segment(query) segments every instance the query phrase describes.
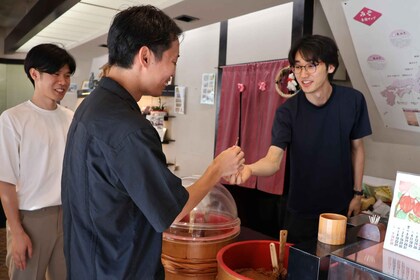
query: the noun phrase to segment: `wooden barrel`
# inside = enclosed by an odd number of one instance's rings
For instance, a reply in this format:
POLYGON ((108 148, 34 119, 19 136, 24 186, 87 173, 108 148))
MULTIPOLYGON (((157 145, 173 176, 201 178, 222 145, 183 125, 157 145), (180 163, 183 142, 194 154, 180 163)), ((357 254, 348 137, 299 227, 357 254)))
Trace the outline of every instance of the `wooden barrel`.
POLYGON ((162 252, 162 260, 165 270, 165 279, 168 280, 198 279, 203 280, 214 280, 217 274, 217 263, 216 256, 219 250, 229 244, 234 242, 238 234, 221 239, 212 241, 191 241, 169 240, 163 237, 162 252))

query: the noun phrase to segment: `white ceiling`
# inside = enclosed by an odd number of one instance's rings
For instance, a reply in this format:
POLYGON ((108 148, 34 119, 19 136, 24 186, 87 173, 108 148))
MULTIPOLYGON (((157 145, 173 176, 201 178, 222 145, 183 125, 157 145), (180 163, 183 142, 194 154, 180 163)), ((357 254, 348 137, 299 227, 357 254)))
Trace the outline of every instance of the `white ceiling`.
POLYGON ((17 50, 17 52, 27 52, 34 46, 43 43, 53 42, 63 45, 65 48, 70 49, 107 33, 112 19, 119 11, 128 7, 139 4, 149 4, 152 2, 162 9, 183 1, 181 0, 156 0, 152 1, 138 0, 82 0, 37 34, 17 50))
MULTIPOLYGON (((99 44, 106 44, 106 35, 113 17, 117 13, 121 10, 133 5, 150 4, 160 8, 172 18, 182 15, 188 15, 200 19, 189 23, 176 20, 179 26, 185 31, 210 24, 226 20, 235 17, 264 9, 286 3, 291 2, 291 0, 82 0, 34 36, 24 44, 13 54, 6 54, 0 53, 0 57, 18 56, 23 57, 29 49, 38 44, 43 43, 51 42, 60 44, 70 50, 79 46, 87 46, 94 43, 96 48, 99 44)), ((16 0, 13 2, 29 2, 29 0, 16 0)), ((5 0, 1 0, 5 3, 11 1, 5 0)), ((0 11, 3 3, 0 3, 0 11)))

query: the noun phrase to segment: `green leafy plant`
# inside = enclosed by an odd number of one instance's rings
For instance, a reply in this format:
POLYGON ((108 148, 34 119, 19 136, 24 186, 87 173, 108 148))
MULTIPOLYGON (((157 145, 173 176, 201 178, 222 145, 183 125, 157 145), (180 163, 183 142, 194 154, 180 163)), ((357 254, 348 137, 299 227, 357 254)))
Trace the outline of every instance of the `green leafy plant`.
POLYGON ((159 98, 159 105, 157 106, 152 106, 151 109, 153 111, 165 111, 165 107, 164 105, 166 104, 162 103, 160 96, 159 98))

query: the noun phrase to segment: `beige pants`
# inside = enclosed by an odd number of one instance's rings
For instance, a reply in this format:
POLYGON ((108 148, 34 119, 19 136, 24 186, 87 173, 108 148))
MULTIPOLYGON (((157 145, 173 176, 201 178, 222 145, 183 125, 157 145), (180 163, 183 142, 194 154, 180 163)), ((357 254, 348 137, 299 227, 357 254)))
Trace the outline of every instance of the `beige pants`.
POLYGON ((33 254, 31 259, 27 258, 27 265, 26 269, 22 271, 16 268, 11 253, 11 247, 13 236, 6 224, 7 232, 7 249, 6 264, 9 270, 9 276, 11 280, 62 280, 66 279, 66 269, 63 248, 63 237, 62 214, 62 210, 61 206, 52 206, 32 211, 20 210, 20 216, 22 225, 25 231, 31 239, 33 250, 33 254))

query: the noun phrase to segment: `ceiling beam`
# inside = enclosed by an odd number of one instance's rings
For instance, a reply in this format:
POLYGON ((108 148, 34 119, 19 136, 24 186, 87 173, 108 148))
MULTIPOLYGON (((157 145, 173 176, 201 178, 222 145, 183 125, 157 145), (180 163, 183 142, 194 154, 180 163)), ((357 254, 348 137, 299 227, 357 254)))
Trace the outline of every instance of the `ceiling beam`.
POLYGON ((22 65, 24 64, 24 60, 22 59, 10 59, 0 58, 0 64, 9 64, 18 65, 22 65))
POLYGON ((4 44, 4 53, 13 53, 30 39, 55 20, 80 1, 81 0, 39 0, 8 35, 5 39, 4 44))

